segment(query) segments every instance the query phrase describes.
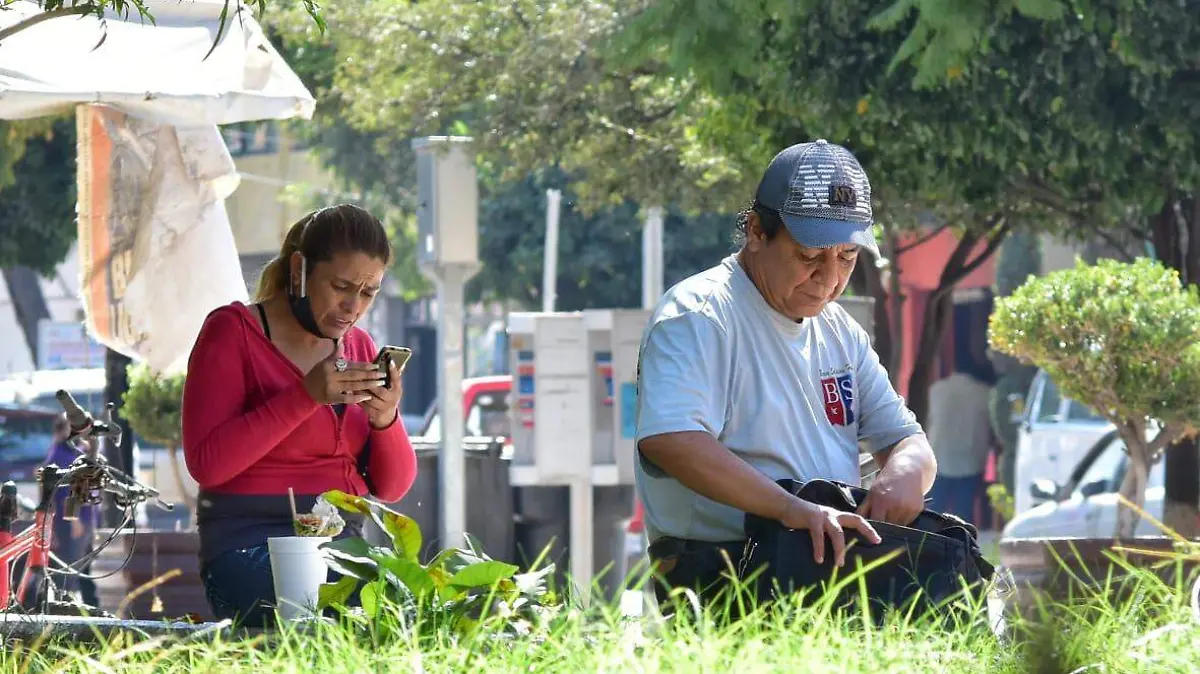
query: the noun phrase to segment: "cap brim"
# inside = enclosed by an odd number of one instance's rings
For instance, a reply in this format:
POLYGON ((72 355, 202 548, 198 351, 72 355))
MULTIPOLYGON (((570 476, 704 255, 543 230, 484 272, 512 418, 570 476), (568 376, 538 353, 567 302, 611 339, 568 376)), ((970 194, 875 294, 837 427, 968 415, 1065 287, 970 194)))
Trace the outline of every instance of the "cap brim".
POLYGON ((870 225, 859 222, 821 218, 791 216, 786 214, 780 214, 793 238, 801 245, 812 248, 827 248, 840 245, 856 245, 866 249, 878 258, 879 254, 877 243, 870 225))

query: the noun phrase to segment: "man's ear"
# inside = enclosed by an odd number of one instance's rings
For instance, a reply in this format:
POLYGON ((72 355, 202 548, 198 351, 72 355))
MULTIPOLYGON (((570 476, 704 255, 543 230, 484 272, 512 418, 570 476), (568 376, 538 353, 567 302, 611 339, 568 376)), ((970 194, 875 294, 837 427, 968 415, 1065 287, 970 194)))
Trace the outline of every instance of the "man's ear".
POLYGON ((760 217, 756 211, 750 210, 747 215, 746 228, 746 248, 751 252, 755 252, 760 249, 765 242, 765 238, 760 217))

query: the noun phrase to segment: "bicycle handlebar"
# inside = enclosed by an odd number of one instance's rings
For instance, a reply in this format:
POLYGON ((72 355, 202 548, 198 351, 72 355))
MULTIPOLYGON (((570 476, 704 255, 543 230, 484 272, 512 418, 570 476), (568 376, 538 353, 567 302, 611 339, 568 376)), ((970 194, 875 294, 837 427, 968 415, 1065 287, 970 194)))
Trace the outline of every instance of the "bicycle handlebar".
MULTIPOLYGON (((114 404, 106 404, 103 420, 98 421, 77 405, 68 392, 60 390, 56 396, 71 422, 73 439, 80 438, 87 442, 88 448, 67 467, 47 466, 39 471, 39 481, 47 488, 43 471, 52 470, 53 486, 43 491, 43 507, 55 489, 65 484, 71 488, 67 507, 73 509, 80 505, 79 501, 88 504, 98 503, 99 499, 94 492, 106 492, 112 494, 118 506, 127 507, 151 500, 157 500, 158 505, 166 510, 173 510, 173 504, 162 501, 160 492, 108 464, 100 451, 100 440, 106 437, 119 444, 122 433, 120 425, 113 419, 114 404)), ((73 518, 73 512, 65 514, 73 518)))

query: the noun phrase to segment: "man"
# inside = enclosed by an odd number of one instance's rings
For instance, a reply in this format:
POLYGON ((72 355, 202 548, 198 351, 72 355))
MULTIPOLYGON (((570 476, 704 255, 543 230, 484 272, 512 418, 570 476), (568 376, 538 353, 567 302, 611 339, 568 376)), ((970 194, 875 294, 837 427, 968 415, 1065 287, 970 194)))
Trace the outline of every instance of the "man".
POLYGON ((984 475, 992 444, 992 434, 989 416, 989 386, 967 372, 956 372, 936 382, 930 388, 931 417, 928 424, 928 436, 938 464, 938 478, 929 494, 932 507, 935 511, 953 514, 983 529, 987 523, 976 516, 976 504, 985 493, 984 475))
MULTIPOLYGON (((907 525, 919 514, 937 470, 933 454, 920 426, 892 386, 863 328, 832 302, 842 294, 863 248, 876 255, 869 182, 857 159, 843 147, 819 140, 789 147, 774 158, 760 182, 753 205, 740 216, 738 225, 745 238, 739 253, 671 288, 660 301, 643 335, 639 366, 637 490, 644 507, 652 561, 668 586, 699 588, 702 599, 711 600, 724 585, 722 574, 738 564, 744 545, 744 512, 772 518, 790 528, 810 530, 818 564, 831 552, 840 566, 845 558, 844 529, 857 529, 872 543, 880 540, 865 518, 907 525), (881 469, 859 514, 845 513, 803 501, 778 486, 774 480, 823 478, 859 484, 859 441, 866 441, 881 469)), ((661 603, 668 589, 655 586, 661 603)))
MULTIPOLYGON (((69 490, 61 488, 55 491, 52 542, 52 550, 65 564, 74 565, 93 551, 93 542, 98 514, 96 507, 89 505, 79 507, 76 520, 64 520, 65 505, 69 490)), ((46 459, 45 464, 53 463, 62 468, 66 468, 80 455, 67 441, 70 431, 69 423, 65 414, 60 414, 53 424, 53 444, 46 459)), ((91 573, 90 561, 80 568, 75 567, 84 577, 69 574, 62 577, 60 586, 67 593, 81 592, 81 601, 90 606, 98 606, 97 590, 94 581, 86 575, 91 573)))

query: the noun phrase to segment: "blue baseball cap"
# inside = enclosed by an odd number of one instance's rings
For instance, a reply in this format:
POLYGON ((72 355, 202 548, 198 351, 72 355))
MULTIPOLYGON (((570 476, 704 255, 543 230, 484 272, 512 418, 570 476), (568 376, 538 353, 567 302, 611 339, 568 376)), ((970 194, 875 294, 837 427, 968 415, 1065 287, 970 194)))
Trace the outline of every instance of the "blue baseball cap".
POLYGON ((853 244, 865 248, 878 257, 878 247, 872 230, 873 220, 870 184, 867 175, 854 155, 844 147, 820 139, 794 145, 777 154, 766 170, 757 190, 756 200, 760 205, 778 212, 792 236, 803 246, 814 248, 826 248, 838 245, 853 244))

